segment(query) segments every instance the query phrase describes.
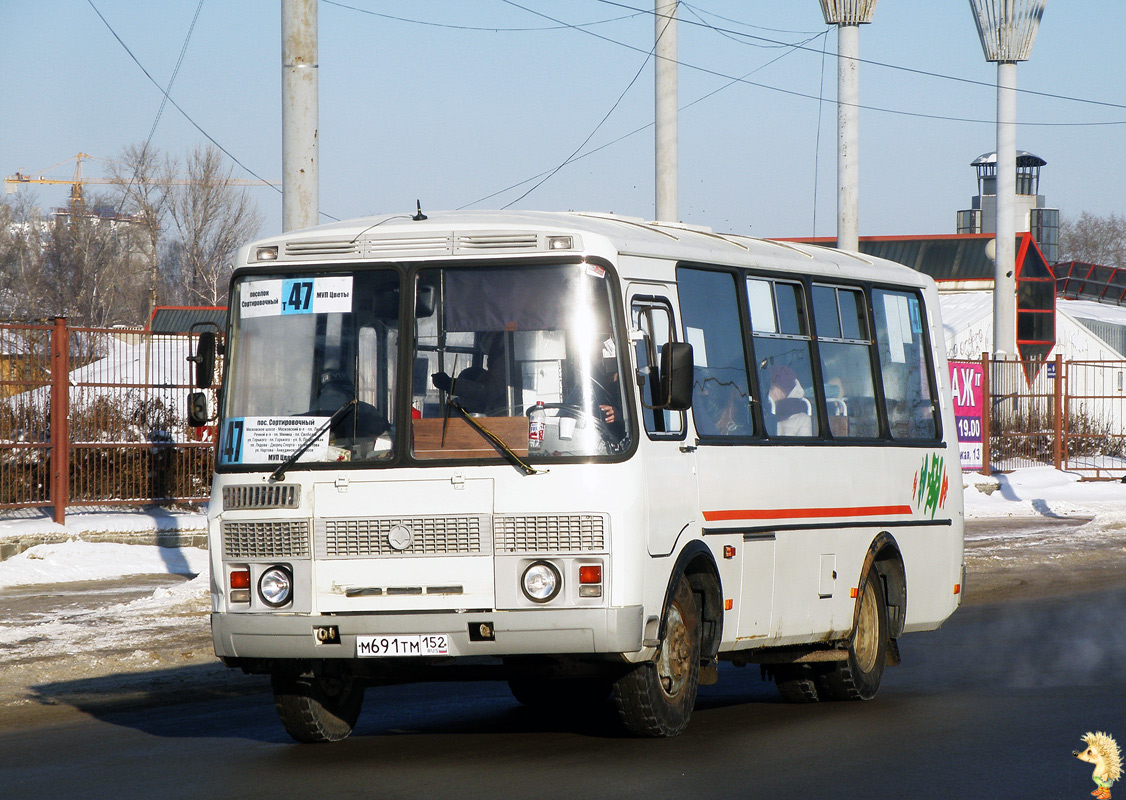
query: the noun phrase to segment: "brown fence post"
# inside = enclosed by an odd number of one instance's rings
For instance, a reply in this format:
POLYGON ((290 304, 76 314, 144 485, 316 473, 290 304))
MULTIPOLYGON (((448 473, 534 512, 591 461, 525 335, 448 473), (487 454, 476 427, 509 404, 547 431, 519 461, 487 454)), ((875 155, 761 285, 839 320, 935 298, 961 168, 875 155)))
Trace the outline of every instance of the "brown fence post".
POLYGON ((991 367, 989 353, 983 352, 981 356, 982 370, 982 414, 981 425, 982 447, 982 474, 987 476, 991 474, 990 458, 991 460, 990 445, 991 411, 992 407, 990 371, 991 367))
POLYGON ((1055 360, 1054 403, 1054 437, 1053 452, 1054 466, 1056 470, 1062 470, 1063 452, 1063 437, 1064 425, 1063 402, 1063 384, 1064 378, 1062 354, 1056 353, 1055 360))
POLYGON ((60 525, 65 524, 65 515, 69 497, 69 380, 69 349, 67 319, 55 318, 51 338, 51 412, 50 417, 51 457, 51 497, 54 510, 54 521, 60 525))

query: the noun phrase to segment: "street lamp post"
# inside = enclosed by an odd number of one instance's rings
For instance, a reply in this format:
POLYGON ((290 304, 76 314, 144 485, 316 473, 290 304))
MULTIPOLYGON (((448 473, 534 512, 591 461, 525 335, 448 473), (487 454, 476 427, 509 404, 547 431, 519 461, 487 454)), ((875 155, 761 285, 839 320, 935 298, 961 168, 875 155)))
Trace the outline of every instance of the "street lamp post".
POLYGON ((820 0, 826 24, 835 24, 838 28, 838 146, 837 175, 838 179, 837 226, 837 248, 854 251, 858 250, 859 106, 859 25, 872 22, 877 0, 820 0))
POLYGON ((1047 0, 969 0, 986 60, 997 64, 997 119, 996 206, 994 282, 994 357, 1012 359, 1017 357, 1016 324, 1015 240, 1016 234, 1016 64, 1029 58, 1047 0))

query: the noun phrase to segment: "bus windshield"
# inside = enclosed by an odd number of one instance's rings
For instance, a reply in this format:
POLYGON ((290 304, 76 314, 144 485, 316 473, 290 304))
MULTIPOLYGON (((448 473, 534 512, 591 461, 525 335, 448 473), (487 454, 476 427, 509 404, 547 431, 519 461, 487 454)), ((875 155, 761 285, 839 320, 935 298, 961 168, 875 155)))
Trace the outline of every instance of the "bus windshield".
POLYGON ((224 419, 219 448, 220 464, 274 464, 286 461, 340 410, 330 430, 324 431, 300 457, 301 462, 375 461, 392 459, 396 416, 393 401, 398 361, 400 273, 384 269, 312 276, 252 275, 237 280, 231 294, 235 307, 230 334, 229 363, 224 396, 224 419))
POLYGON ((219 459, 221 465, 281 465, 306 448, 295 460, 304 463, 358 462, 372 466, 408 458, 419 460, 496 460, 503 455, 466 417, 472 417, 519 457, 541 458, 611 456, 630 447, 630 410, 624 399, 619 341, 605 269, 584 263, 507 267, 422 268, 413 273, 411 319, 400 320, 402 273, 390 267, 309 275, 258 274, 242 276, 235 281, 219 459), (414 332, 411 369, 400 368, 400 331, 409 323, 414 332), (409 407, 395 408, 409 396, 401 382, 410 382, 409 407), (399 437, 400 420, 410 419, 409 430, 399 437))
POLYGON ((589 263, 519 267, 423 269, 418 273, 412 399, 412 455, 416 459, 497 457, 494 448, 458 415, 449 414, 450 401, 501 439, 519 456, 556 457, 613 455, 629 448, 631 427, 628 406, 624 400, 619 338, 605 269, 589 263))

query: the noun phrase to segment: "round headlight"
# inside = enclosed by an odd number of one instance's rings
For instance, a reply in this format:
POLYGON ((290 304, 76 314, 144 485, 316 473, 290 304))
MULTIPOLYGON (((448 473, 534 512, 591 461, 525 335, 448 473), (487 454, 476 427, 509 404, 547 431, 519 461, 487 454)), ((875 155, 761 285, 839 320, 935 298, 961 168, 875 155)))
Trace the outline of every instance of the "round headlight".
POLYGON ((521 583, 523 592, 528 599, 538 603, 547 603, 558 595, 562 585, 562 579, 559 572, 551 563, 544 561, 538 561, 527 567, 522 576, 521 583))
POLYGON ((287 567, 275 566, 263 571, 258 583, 258 592, 261 599, 270 607, 277 607, 284 606, 292 600, 292 573, 287 567))

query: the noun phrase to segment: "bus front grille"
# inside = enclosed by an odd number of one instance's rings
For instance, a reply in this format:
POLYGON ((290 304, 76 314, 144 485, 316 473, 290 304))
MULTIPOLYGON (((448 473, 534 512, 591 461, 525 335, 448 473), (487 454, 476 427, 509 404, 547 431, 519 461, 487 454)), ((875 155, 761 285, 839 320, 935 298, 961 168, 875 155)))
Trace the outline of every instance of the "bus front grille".
POLYGON ((316 522, 317 557, 332 558, 433 555, 488 554, 491 550, 487 539, 482 544, 481 529, 487 527, 487 517, 473 516, 347 519, 329 519, 316 522))
POLYGON ((603 515, 552 515, 498 516, 494 517, 494 536, 497 552, 506 553, 598 551, 605 549, 605 519, 603 515))
POLYGON ((231 485, 223 487, 222 492, 223 510, 233 510, 276 508, 296 508, 299 504, 299 487, 294 484, 273 484, 271 485, 231 485))
POLYGON ((307 520, 283 520, 279 521, 249 521, 245 522, 227 521, 222 523, 223 558, 272 558, 309 556, 309 526, 307 520))

